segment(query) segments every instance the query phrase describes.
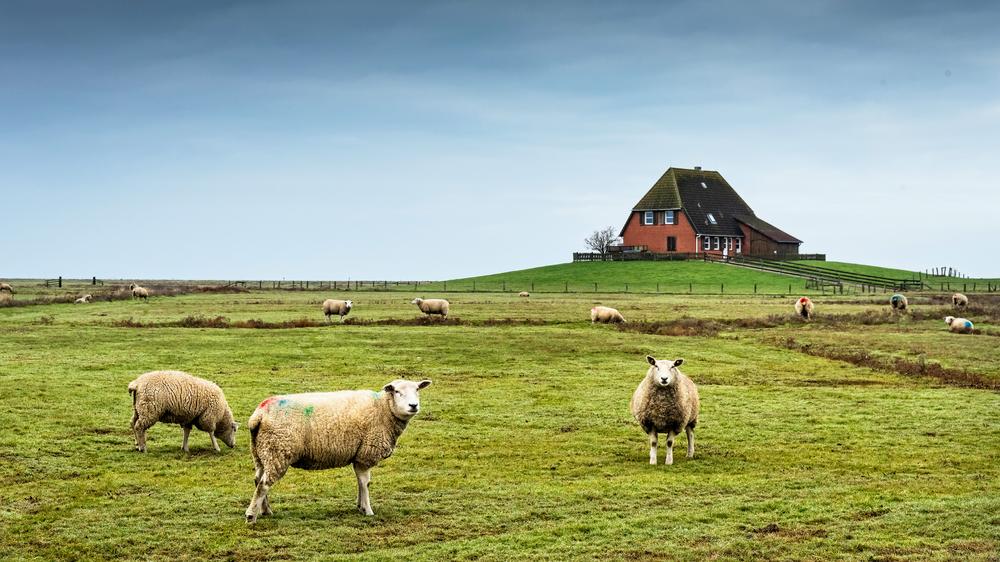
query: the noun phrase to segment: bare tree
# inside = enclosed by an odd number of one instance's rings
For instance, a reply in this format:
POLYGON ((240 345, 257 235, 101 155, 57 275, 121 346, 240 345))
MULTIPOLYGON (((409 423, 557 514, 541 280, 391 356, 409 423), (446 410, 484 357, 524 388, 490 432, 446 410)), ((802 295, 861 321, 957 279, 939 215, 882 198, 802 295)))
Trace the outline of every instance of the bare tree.
POLYGON ((603 229, 596 230, 588 237, 584 241, 587 247, 596 252, 605 255, 610 251, 610 246, 616 241, 618 237, 613 226, 609 226, 603 229))

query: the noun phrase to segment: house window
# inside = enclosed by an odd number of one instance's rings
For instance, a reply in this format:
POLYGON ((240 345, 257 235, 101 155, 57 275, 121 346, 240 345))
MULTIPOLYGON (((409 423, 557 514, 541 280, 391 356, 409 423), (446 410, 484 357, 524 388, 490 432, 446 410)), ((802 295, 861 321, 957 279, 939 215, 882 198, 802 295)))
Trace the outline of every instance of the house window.
POLYGON ((707 218, 710 224, 714 225, 718 224, 713 214, 708 212, 707 217, 707 218))
POLYGON ((711 249, 711 239, 707 236, 703 238, 703 249, 707 251, 711 249))
POLYGON ((701 187, 705 189, 707 189, 708 186, 707 185, 705 182, 701 182, 701 187))
POLYGON ((737 237, 736 242, 736 253, 741 253, 742 249, 742 239, 737 237))
POLYGON ((676 250, 676 237, 672 236, 668 237, 667 238, 667 251, 670 252, 675 252, 676 250))
POLYGON ((669 210, 671 211, 665 211, 664 216, 664 224, 670 225, 675 224, 675 211, 669 210))
POLYGON ((720 248, 720 238, 718 237, 714 237, 714 248, 715 250, 719 250, 720 248))
POLYGON ((645 211, 644 216, 644 225, 653 225, 654 223, 654 212, 652 211, 645 211))

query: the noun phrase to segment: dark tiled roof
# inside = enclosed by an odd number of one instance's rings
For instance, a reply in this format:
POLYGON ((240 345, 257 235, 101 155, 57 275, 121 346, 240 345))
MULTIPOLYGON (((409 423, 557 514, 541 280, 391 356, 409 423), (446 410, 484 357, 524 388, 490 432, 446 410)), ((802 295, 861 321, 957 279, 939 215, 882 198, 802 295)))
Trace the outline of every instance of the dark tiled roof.
POLYGON ((736 220, 743 223, 768 237, 776 242, 783 243, 801 243, 802 241, 755 216, 737 215, 736 220))
POLYGON ((742 231, 737 223, 742 222, 779 242, 802 242, 758 218, 750 207, 717 171, 673 168, 668 169, 635 206, 632 211, 676 209, 682 207, 697 234, 727 236, 742 236, 742 231), (710 213, 715 220, 715 225, 709 219, 710 213))

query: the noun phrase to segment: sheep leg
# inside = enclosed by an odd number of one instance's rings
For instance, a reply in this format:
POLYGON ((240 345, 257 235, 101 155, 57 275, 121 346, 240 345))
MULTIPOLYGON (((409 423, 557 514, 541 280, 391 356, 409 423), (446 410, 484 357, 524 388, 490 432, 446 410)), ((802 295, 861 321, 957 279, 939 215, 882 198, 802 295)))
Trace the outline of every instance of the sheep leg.
MULTIPOLYGON (((264 468, 255 458, 255 472, 254 483, 255 489, 259 485, 264 474, 264 468)), ((270 507, 267 495, 265 495, 262 502, 260 515, 270 516, 273 513, 270 507)))
POLYGON ((257 484, 254 495, 245 513, 247 524, 255 523, 258 516, 262 512, 265 501, 270 489, 282 476, 278 473, 273 473, 265 470, 262 475, 257 484))
POLYGON ((188 447, 189 436, 191 429, 191 425, 186 425, 188 426, 183 426, 183 435, 182 450, 185 452, 189 452, 189 445, 188 447))
POLYGON ((209 433, 213 447, 216 452, 220 452, 220 448, 214 434, 214 430, 209 432, 209 433))
POLYGON ((674 440, 676 433, 672 431, 668 431, 667 446, 665 465, 673 465, 673 450, 674 440))
POLYGON ((362 467, 355 463, 353 467, 357 477, 358 487, 358 496, 357 505, 358 511, 364 515, 369 516, 374 515, 373 511, 370 504, 370 499, 368 486, 369 486, 371 475, 371 467, 362 467))
POLYGON ((145 432, 150 427, 156 423, 154 422, 151 423, 143 419, 138 419, 135 423, 133 428, 136 442, 136 450, 140 452, 146 452, 146 443, 145 432))
POLYGON ((657 455, 658 435, 655 429, 648 432, 650 446, 649 463, 654 466, 657 462, 657 455))
POLYGON ((689 426, 686 428, 687 444, 687 458, 693 458, 694 454, 694 446, 695 440, 693 427, 689 426))

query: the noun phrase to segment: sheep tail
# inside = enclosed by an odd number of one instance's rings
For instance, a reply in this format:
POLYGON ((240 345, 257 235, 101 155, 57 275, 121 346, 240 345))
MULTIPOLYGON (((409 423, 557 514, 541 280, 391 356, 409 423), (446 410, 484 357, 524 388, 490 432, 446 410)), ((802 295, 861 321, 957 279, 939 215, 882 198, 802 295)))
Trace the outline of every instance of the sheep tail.
POLYGON ((257 408, 248 421, 248 428, 250 432, 252 450, 256 450, 256 441, 259 431, 261 422, 263 418, 263 410, 257 408))

